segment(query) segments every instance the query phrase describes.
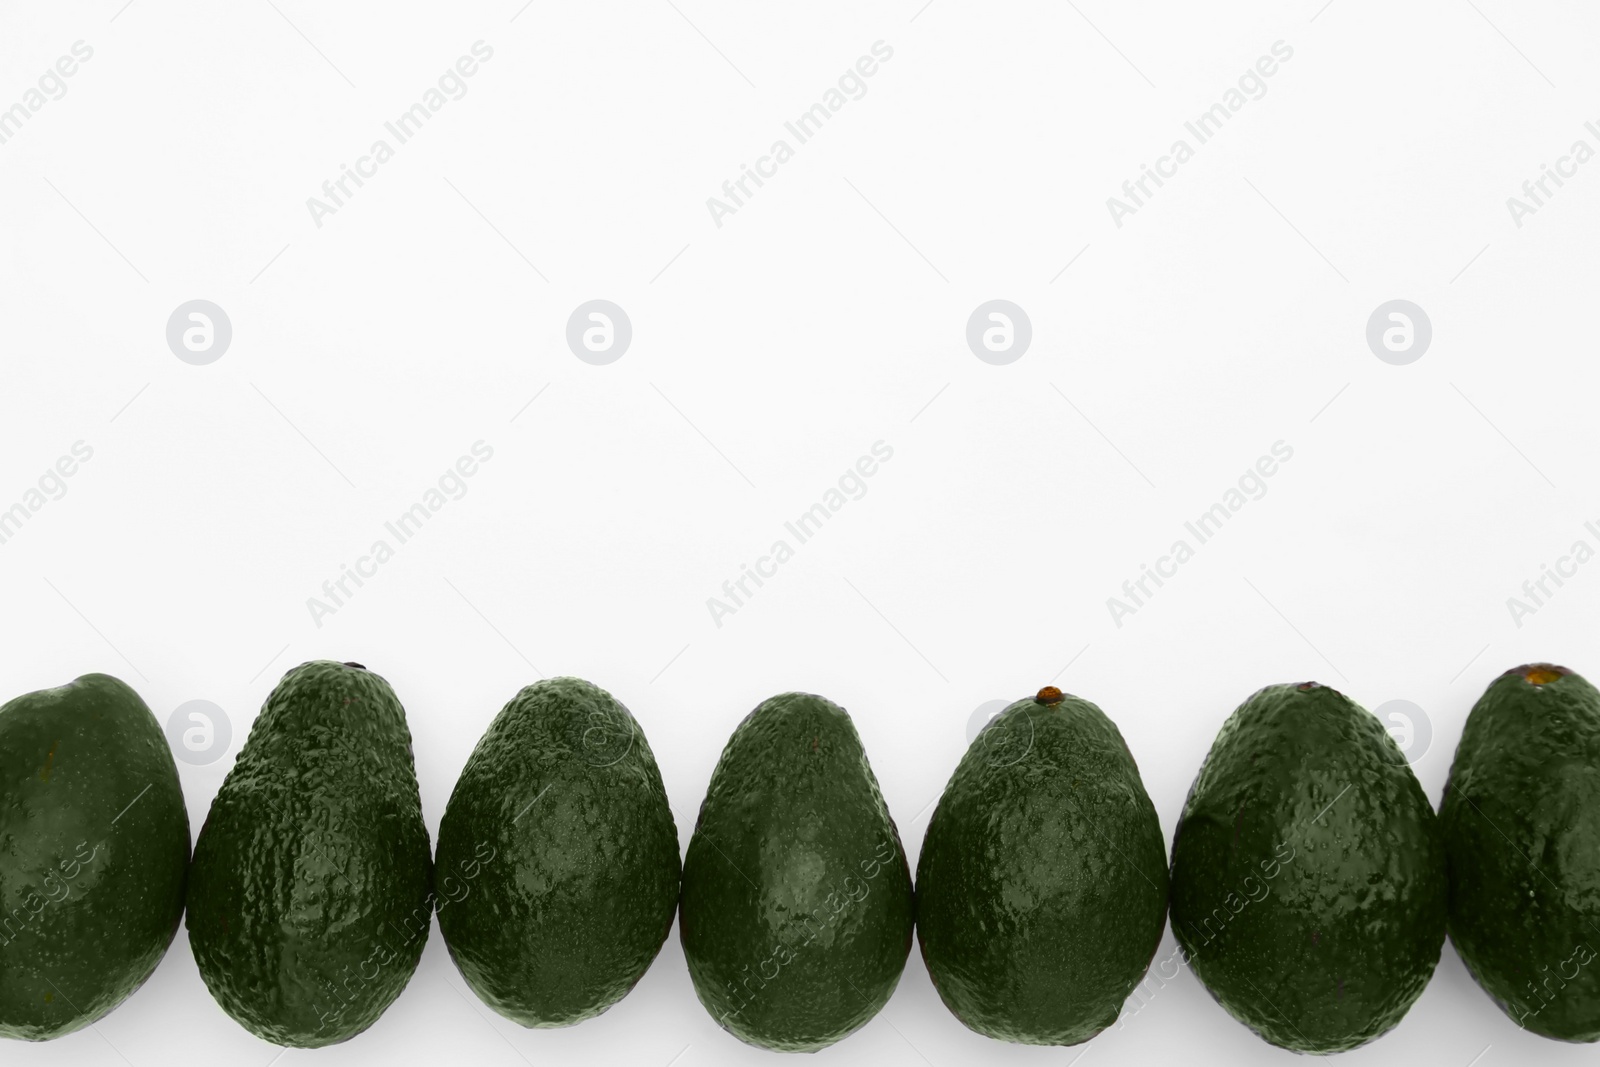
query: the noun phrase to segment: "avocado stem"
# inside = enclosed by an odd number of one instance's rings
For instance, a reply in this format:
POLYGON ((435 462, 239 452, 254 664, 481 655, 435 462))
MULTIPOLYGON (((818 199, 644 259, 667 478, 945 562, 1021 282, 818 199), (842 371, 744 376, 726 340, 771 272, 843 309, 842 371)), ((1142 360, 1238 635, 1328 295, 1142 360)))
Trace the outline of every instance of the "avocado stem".
POLYGON ((1526 664, 1516 669, 1513 673, 1520 674, 1527 682, 1536 686, 1544 686, 1571 672, 1566 668, 1547 663, 1526 664))

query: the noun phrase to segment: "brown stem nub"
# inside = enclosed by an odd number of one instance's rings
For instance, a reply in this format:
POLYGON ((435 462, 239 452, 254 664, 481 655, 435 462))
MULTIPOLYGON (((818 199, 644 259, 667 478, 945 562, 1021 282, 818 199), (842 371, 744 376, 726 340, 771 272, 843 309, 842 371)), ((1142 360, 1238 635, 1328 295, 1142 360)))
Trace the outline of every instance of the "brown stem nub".
POLYGON ((1064 696, 1061 690, 1054 686, 1047 686, 1038 691, 1035 698, 1036 703, 1045 706, 1053 706, 1060 703, 1064 696))
POLYGON ((1515 673, 1519 674, 1529 683, 1538 686, 1542 686, 1555 681, 1571 672, 1567 668, 1547 663, 1525 665, 1516 669, 1515 673))
POLYGON ((359 670, 366 670, 366 668, 361 664, 353 662, 345 662, 343 665, 347 667, 359 670))

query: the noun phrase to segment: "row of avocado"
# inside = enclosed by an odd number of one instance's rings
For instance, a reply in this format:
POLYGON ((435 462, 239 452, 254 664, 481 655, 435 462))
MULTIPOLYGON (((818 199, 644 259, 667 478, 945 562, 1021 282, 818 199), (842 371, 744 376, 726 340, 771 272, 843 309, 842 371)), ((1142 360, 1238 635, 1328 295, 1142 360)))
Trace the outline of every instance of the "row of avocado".
POLYGON ((1058 1046, 1084 1042, 1113 1024, 1151 964, 1169 914, 1183 961, 1227 1011, 1273 1045, 1314 1054, 1354 1049, 1397 1025, 1432 977, 1447 931, 1478 983, 1522 1027, 1555 1039, 1600 1039, 1600 967, 1592 968, 1600 904, 1600 694, 1576 673, 1544 663, 1519 667, 1497 678, 1470 712, 1437 816, 1399 749, 1376 718, 1336 690, 1314 683, 1267 686, 1246 700, 1223 724, 1188 794, 1168 859, 1157 815, 1118 727, 1094 704, 1049 687, 1008 707, 979 734, 952 775, 926 830, 915 878, 851 717, 822 697, 791 692, 763 702, 737 726, 715 769, 684 859, 658 766, 638 722, 610 693, 577 678, 553 678, 525 688, 494 719, 454 785, 431 856, 405 713, 390 685, 358 664, 315 661, 290 671, 266 701, 193 846, 171 749, 148 707, 129 686, 101 674, 0 706, 0 1036, 44 1041, 90 1025, 127 999, 154 971, 185 916, 198 971, 220 1006, 249 1031, 277 1045, 313 1048, 344 1041, 370 1027, 399 995, 416 969, 434 917, 464 981, 493 1010, 526 1027, 566 1026, 598 1015, 626 995, 653 963, 675 917, 698 999, 721 1026, 750 1045, 787 1052, 824 1049, 869 1022, 894 993, 916 934, 935 989, 963 1025, 997 1040, 1058 1046))

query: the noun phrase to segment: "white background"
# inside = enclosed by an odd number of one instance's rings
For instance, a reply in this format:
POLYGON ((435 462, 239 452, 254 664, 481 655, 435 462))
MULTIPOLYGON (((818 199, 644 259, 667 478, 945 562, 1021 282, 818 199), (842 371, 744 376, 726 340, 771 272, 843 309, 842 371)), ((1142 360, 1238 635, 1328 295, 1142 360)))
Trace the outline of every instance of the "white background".
MULTIPOLYGON (((0 392, 0 509, 14 505, 80 439, 95 455, 0 551, 5 696, 104 670, 134 683, 162 720, 189 699, 225 708, 234 742, 215 763, 179 766, 196 832, 260 704, 282 672, 309 658, 357 659, 391 680, 408 708, 430 833, 470 751, 501 704, 542 673, 589 677, 635 711, 659 760, 684 844, 728 732, 757 701, 788 688, 818 691, 852 710, 912 859, 978 706, 1054 683, 1097 702, 1122 726, 1169 836, 1191 779, 1226 713, 1262 684, 1318 678, 1373 708, 1401 698, 1423 708, 1432 738, 1415 769, 1436 802, 1467 710, 1496 673, 1535 658, 1596 672, 1600 563, 1579 571, 1518 626, 1506 603, 1598 520, 1592 324, 1600 162, 1585 167, 1518 228, 1505 202, 1600 120, 1600 16, 1580 5, 1340 0, 1285 4, 809 3, 774 9, 703 0, 595 5, 203 3, 110 3, 0 7, 0 109, 14 104, 79 39, 94 55, 0 150, 4 388, 0 392), (495 50, 454 100, 319 229, 305 206, 479 39, 495 50), (1294 456, 1143 609, 1115 624, 1105 604, 1280 439, 1294 456), (716 226, 705 204, 880 39, 894 56, 742 209, 716 226), (1281 39, 1294 56, 1140 211, 1115 226, 1105 204, 1281 39), (740 611, 715 626, 705 604, 881 439, 894 456, 740 611), (495 457, 337 613, 316 626, 306 605, 480 439, 495 457), (1392 298, 1416 301, 1433 321, 1432 347, 1406 367, 1380 362, 1364 340, 1368 315, 1392 298), (166 346, 167 316, 189 299, 214 300, 232 319, 232 346, 211 366, 184 364, 166 346), (594 297, 626 308, 635 337, 620 361, 593 367, 566 348, 567 316, 594 297), (980 362, 963 336, 972 309, 997 297, 1027 309, 1034 342, 1012 365, 980 362)), ((566 1031, 523 1031, 468 994, 436 932, 410 987, 376 1027, 346 1045, 280 1062, 747 1064, 770 1059, 719 1031, 694 998, 676 932, 635 992, 602 1017, 566 1031)), ((829 1063, 1286 1063, 1183 974, 1118 1029, 1077 1050, 1012 1047, 970 1034, 940 1005, 915 949, 897 993, 875 1022, 818 1058, 829 1063)), ((92 1031, 3 1053, 26 1064, 270 1063, 276 1055, 214 1006, 181 934, 149 985, 92 1031)), ((1399 1028, 1346 1063, 1591 1063, 1595 1052, 1524 1034, 1477 989, 1448 945, 1432 984, 1399 1028)))

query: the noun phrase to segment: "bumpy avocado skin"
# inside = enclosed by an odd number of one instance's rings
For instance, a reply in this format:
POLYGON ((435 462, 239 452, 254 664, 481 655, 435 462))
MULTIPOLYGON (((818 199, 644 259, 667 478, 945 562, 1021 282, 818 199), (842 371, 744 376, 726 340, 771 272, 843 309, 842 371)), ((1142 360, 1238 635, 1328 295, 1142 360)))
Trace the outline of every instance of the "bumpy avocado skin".
POLYGON ((637 721, 610 693, 578 678, 555 678, 528 686, 503 708, 479 743, 458 780, 441 823, 436 860, 440 930, 465 980, 484 1002, 502 1015, 528 1027, 565 1026, 598 1015, 629 992, 650 966, 668 935, 678 903, 680 859, 676 828, 656 761, 637 721))
POLYGON ((762 702, 734 731, 714 772, 688 848, 683 871, 680 933, 693 983, 703 1005, 722 1027, 749 1044, 777 1051, 815 1051, 835 1043, 868 1022, 889 999, 904 968, 912 938, 914 908, 909 865, 854 725, 845 710, 820 696, 790 692, 762 702))
POLYGON ((1395 1026, 1424 989, 1437 965, 1445 931, 1448 880, 1438 820, 1397 745, 1374 716, 1335 690, 1315 683, 1272 685, 1257 692, 1235 711, 1219 732, 1189 794, 1173 844, 1171 918, 1174 932, 1194 972, 1223 1007, 1273 1045, 1301 1052, 1330 1053, 1356 1048, 1395 1026))
POLYGON ((1093 703, 1058 693, 1053 705, 1029 698, 1015 702, 993 719, 973 742, 949 781, 928 826, 919 858, 916 886, 918 938, 931 978, 946 1006, 970 1029, 1001 1041, 1068 1046, 1086 1041, 1115 1021, 1123 1002, 1147 970, 1164 930, 1168 891, 1165 846, 1157 815, 1118 728, 1093 703))
POLYGON ((94 1023, 135 993, 161 961, 181 921, 190 845, 188 819, 172 754, 159 724, 137 693, 114 677, 92 673, 64 686, 22 696, 0 707, 0 1037, 39 1041, 58 1037, 94 1023))
POLYGON ((1469 714, 1442 798, 1441 818, 1451 877, 1449 930, 1453 943, 1477 981, 1518 1025, 1549 1038, 1578 1042, 1600 1040, 1600 834, 1600 692, 1579 675, 1561 667, 1538 663, 1509 671, 1492 683, 1469 714))
POLYGON ((432 864, 404 709, 384 679, 355 665, 316 660, 289 671, 268 699, 209 811, 196 844, 189 889, 187 927, 199 972, 219 1004, 247 1030, 274 1044, 312 1049, 346 1040, 371 1026, 402 991, 420 959, 432 917, 432 864))

